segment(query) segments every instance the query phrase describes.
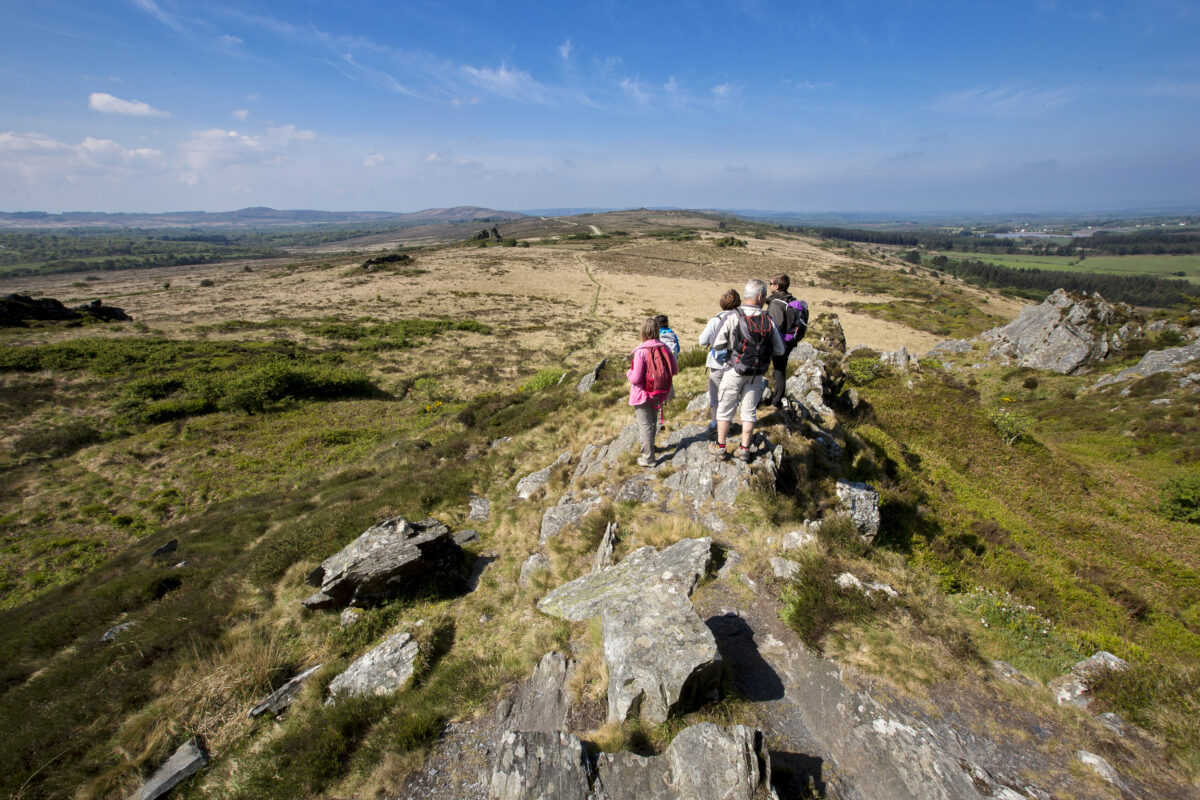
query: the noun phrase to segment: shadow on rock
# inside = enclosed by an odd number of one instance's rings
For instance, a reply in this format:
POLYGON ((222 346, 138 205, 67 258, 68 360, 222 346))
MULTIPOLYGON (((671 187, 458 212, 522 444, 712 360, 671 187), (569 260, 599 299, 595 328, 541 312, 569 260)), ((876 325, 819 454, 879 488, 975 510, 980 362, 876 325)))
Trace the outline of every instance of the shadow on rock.
POLYGON ((746 699, 757 702, 784 699, 784 685, 775 671, 761 656, 753 639, 753 630, 743 617, 732 614, 725 614, 711 617, 705 623, 716 640, 718 650, 722 658, 727 664, 737 689, 746 699))
POLYGON ((798 753, 777 752, 771 749, 770 753, 772 786, 781 800, 808 800, 827 797, 827 787, 822 776, 823 762, 821 758, 798 753))

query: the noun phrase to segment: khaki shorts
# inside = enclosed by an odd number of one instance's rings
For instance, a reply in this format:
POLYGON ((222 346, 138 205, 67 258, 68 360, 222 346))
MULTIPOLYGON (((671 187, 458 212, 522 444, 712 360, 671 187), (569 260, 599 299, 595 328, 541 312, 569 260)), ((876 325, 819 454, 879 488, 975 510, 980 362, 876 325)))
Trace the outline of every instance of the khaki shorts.
POLYGON ((756 421, 756 411, 766 384, 764 376, 741 376, 733 369, 728 369, 722 377, 718 391, 717 421, 732 421, 734 412, 740 405, 740 418, 743 423, 752 423, 756 421))

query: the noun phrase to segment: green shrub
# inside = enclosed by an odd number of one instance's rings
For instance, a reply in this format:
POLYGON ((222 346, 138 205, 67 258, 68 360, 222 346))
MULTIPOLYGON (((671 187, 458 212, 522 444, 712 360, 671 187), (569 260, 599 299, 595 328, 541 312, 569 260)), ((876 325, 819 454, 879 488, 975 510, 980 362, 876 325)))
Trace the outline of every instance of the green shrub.
POLYGON ((844 370, 848 382, 857 386, 867 385, 888 374, 889 370, 888 365, 879 360, 879 353, 873 350, 858 350, 846 361, 844 370))
POLYGON ((745 240, 738 239, 732 236, 725 236, 713 241, 717 247, 746 247, 747 243, 745 240))
POLYGON ((832 558, 817 553, 806 553, 800 557, 800 572, 784 586, 781 593, 783 603, 782 618, 798 635, 803 643, 819 653, 823 640, 839 623, 862 621, 874 611, 874 601, 856 588, 843 588, 836 583, 835 577, 840 571, 838 563, 832 558))
POLYGON ((1127 670, 1120 672, 1106 672, 1094 679, 1090 687, 1099 705, 1116 711, 1129 721, 1161 736, 1168 742, 1167 754, 1192 780, 1200 775, 1200 727, 1195 724, 1200 715, 1200 668, 1146 661, 1134 661, 1127 670))
POLYGON ((234 376, 226 386, 219 404, 222 408, 243 410, 248 412, 263 411, 286 400, 323 400, 352 397, 366 397, 376 392, 375 388, 365 374, 354 371, 324 367, 306 367, 279 360, 266 363, 249 372, 234 376))
POLYGON ((1010 446, 1027 434, 1032 419, 1022 411, 1003 409, 995 409, 988 412, 989 420, 1001 435, 1006 444, 1010 446))
POLYGON ((521 384, 517 391, 523 393, 531 393, 555 385, 562 379, 565 374, 563 370, 552 367, 544 368, 521 384))
POLYGON ((1200 524, 1200 476, 1192 475, 1169 482, 1163 489, 1160 509, 1165 516, 1174 520, 1196 524, 1200 524))
POLYGON ((74 421, 62 425, 50 427, 20 436, 13 444, 14 451, 19 454, 40 454, 55 457, 69 454, 101 440, 102 434, 88 423, 81 421, 74 421))

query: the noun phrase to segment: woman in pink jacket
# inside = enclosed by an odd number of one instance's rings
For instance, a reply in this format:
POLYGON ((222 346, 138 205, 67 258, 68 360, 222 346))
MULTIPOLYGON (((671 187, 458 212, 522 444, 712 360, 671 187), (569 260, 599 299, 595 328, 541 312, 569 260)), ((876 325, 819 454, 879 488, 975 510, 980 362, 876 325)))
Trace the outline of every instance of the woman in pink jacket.
POLYGON ((678 373, 677 361, 674 353, 658 339, 659 327, 655 318, 646 318, 641 327, 641 343, 634 350, 631 358, 632 364, 626 375, 630 383, 629 404, 634 407, 643 452, 637 462, 640 466, 651 467, 655 465, 654 442, 662 406, 667 400, 672 386, 672 376, 678 373))

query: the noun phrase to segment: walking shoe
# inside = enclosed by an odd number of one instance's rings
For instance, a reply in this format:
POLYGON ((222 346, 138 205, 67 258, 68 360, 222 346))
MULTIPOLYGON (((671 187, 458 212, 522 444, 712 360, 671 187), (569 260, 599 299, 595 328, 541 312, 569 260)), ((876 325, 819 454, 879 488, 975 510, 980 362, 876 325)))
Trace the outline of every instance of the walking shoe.
POLYGON ((716 458, 723 460, 727 457, 727 452, 725 446, 715 441, 708 444, 708 452, 716 458))
POLYGON ((640 466, 650 468, 656 466, 656 461, 653 459, 649 459, 644 456, 640 456, 637 460, 637 464, 640 466))
POLYGON ((752 461, 752 454, 749 448, 739 445, 739 446, 736 452, 736 458, 748 464, 752 461))

